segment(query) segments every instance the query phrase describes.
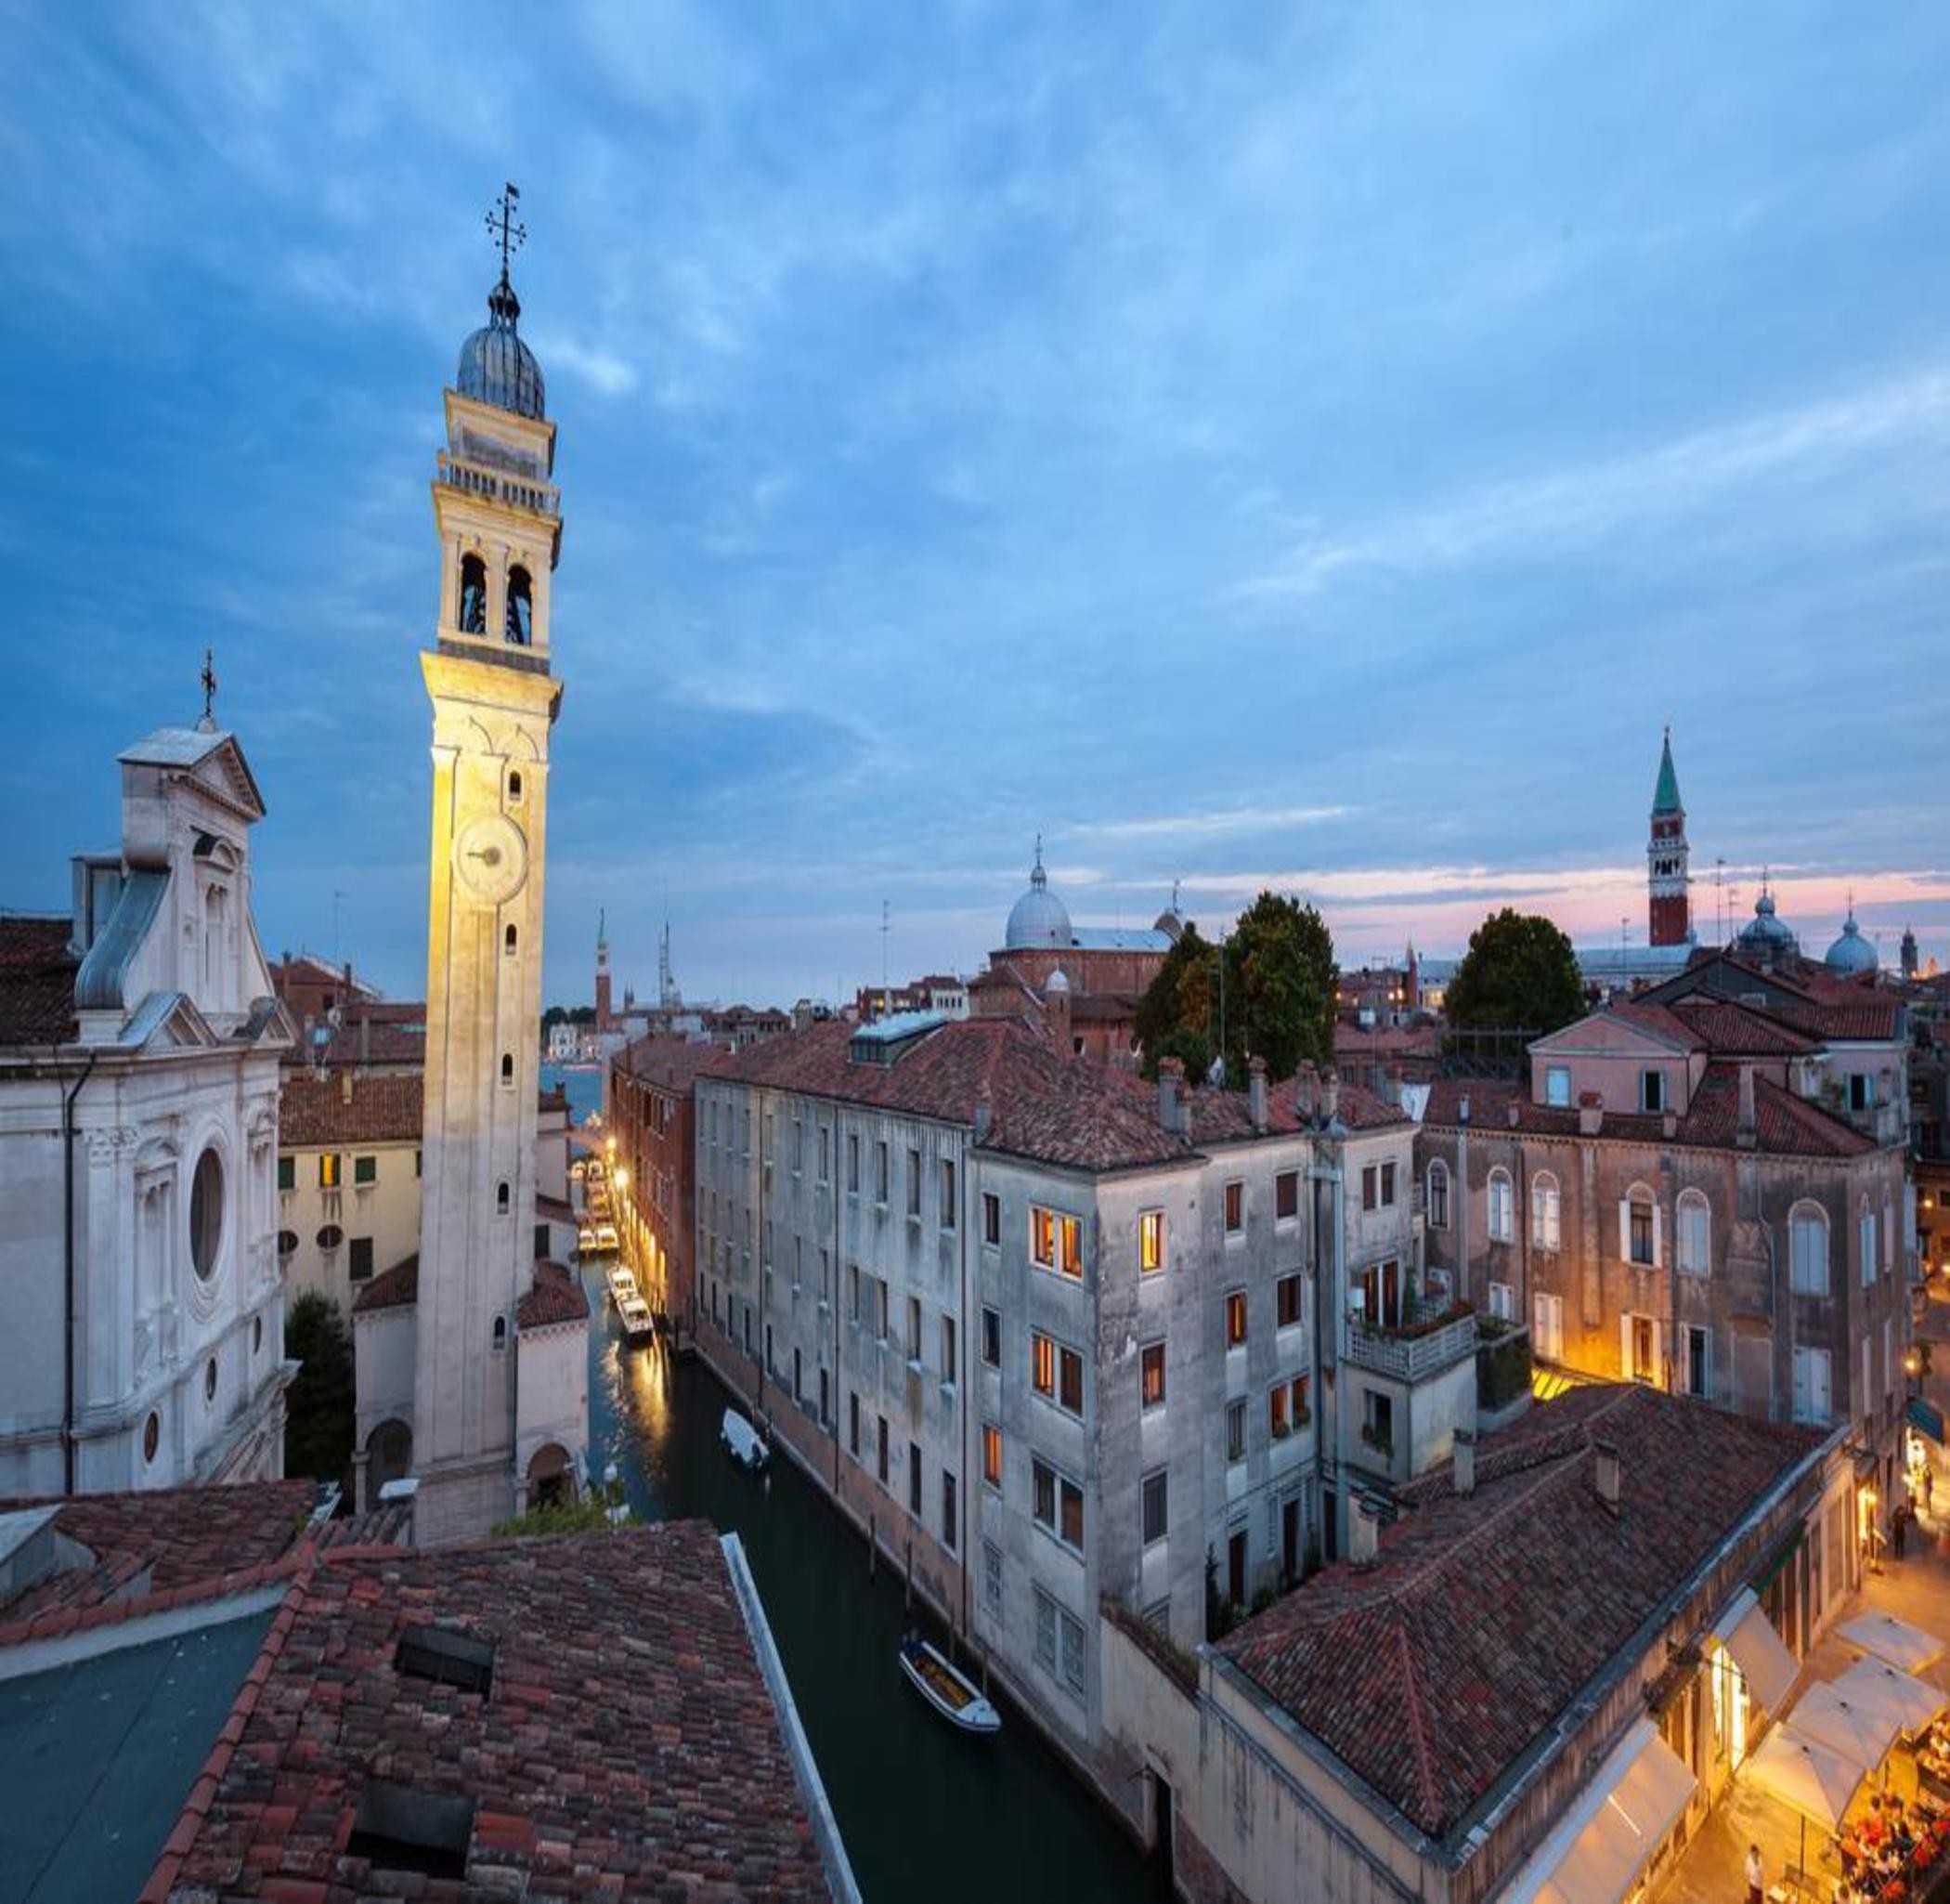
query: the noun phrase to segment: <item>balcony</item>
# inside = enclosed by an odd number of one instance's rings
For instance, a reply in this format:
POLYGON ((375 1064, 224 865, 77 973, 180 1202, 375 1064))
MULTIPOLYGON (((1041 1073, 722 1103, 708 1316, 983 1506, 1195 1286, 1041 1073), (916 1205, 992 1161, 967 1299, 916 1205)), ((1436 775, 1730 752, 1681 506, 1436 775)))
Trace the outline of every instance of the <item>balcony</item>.
POLYGON ((500 470, 442 451, 437 458, 437 479, 442 485, 526 510, 552 520, 559 515, 559 489, 555 486, 512 472, 500 470))
POLYGON ((1466 1304, 1451 1303, 1434 1306, 1407 1325, 1392 1328, 1373 1326, 1349 1320, 1346 1355, 1350 1363, 1385 1376, 1412 1384, 1426 1379, 1465 1359, 1474 1359, 1476 1344, 1476 1317, 1466 1304))

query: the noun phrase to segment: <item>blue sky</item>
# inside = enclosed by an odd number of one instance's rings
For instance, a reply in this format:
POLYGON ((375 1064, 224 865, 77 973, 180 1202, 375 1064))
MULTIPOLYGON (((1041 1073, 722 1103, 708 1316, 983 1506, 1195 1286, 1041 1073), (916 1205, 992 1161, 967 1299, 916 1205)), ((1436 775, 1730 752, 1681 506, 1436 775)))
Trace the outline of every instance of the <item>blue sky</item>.
POLYGON ((582 996, 599 906, 621 972, 650 991, 667 893, 679 977, 692 996, 791 998, 878 977, 884 898, 895 972, 978 965, 1024 880, 1035 832, 1079 920, 1149 920, 1176 879, 1208 928, 1272 882, 1321 903, 1346 963, 1417 942, 1452 950, 1492 903, 1547 908, 1580 936, 1644 935, 1644 836, 1662 722, 1671 720, 1698 874, 1722 858, 1744 911, 1771 863, 1786 917, 1825 945, 1852 884, 1889 954, 1905 920, 1950 958, 1950 858, 1943 818, 1950 580, 1950 16, 1941 7, 1713 8, 771 7, 25 6, 0 0, 0 536, 14 627, 0 898, 20 908, 64 904, 67 854, 114 837, 116 750, 154 724, 193 716, 203 645, 272 809, 255 841, 257 921, 268 949, 339 946, 397 995, 423 988, 428 712, 417 664, 437 602, 429 502, 441 393, 494 274, 480 219, 503 177, 519 181, 531 240, 515 274, 558 424, 566 525, 552 643, 567 688, 551 782, 548 996, 582 996))

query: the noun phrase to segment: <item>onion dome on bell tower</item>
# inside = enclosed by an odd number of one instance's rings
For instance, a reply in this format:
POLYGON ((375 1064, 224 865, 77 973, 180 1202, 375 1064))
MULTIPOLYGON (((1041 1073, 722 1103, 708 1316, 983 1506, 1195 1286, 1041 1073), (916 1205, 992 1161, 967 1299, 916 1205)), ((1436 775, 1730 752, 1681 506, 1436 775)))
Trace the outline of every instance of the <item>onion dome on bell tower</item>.
POLYGON ((470 334, 462 346, 454 387, 463 396, 538 421, 545 415, 545 384, 538 359, 518 336, 519 303, 509 275, 509 258, 526 238, 525 227, 512 221, 512 205, 516 197, 512 186, 487 222, 501 249, 501 273, 488 298, 489 323, 470 334))

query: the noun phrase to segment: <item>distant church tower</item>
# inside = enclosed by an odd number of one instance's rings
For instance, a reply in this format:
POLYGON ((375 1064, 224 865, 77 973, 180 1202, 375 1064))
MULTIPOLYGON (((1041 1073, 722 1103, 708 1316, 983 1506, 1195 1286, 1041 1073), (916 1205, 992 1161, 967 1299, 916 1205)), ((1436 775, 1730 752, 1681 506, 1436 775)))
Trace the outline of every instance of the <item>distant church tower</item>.
POLYGON ((608 1032, 612 1023, 612 991, 606 936, 606 915, 599 909, 599 927, 595 954, 594 1000, 595 1028, 599 1034, 608 1032))
POLYGON ((1690 943, 1693 938, 1688 874, 1689 849, 1685 835, 1685 815, 1679 793, 1671 750, 1669 726, 1666 730, 1651 815, 1648 849, 1649 945, 1670 946, 1690 943))
POLYGON ((515 331, 520 308, 508 276, 508 254, 519 238, 507 199, 499 206, 502 272, 488 300, 489 322, 464 344, 455 387, 445 392, 446 445, 432 486, 443 574, 437 640, 420 659, 434 713, 427 1020, 413 1429, 416 1538, 428 1544, 481 1533, 526 1501, 524 1437, 535 1378, 526 1357, 516 1381, 520 1313, 535 1279, 535 1172, 549 742, 563 690, 550 671, 550 600, 562 528, 552 475, 555 426, 545 419, 542 372, 515 331))

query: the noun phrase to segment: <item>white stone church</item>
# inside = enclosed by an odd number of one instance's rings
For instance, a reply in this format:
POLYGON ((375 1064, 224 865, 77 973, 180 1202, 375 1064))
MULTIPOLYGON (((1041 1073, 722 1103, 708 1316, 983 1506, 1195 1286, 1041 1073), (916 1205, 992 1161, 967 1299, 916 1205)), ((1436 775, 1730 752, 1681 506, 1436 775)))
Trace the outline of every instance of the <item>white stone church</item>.
POLYGON ((161 728, 121 755, 123 837, 118 852, 75 857, 70 914, 0 918, 0 1496, 102 1492, 281 1476, 285 1389, 294 1369, 282 1360, 283 1294, 276 1251, 275 1176, 280 1058, 292 1037, 252 921, 248 834, 266 809, 241 748, 206 716, 195 728, 161 728))

